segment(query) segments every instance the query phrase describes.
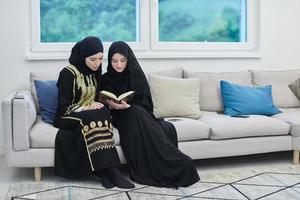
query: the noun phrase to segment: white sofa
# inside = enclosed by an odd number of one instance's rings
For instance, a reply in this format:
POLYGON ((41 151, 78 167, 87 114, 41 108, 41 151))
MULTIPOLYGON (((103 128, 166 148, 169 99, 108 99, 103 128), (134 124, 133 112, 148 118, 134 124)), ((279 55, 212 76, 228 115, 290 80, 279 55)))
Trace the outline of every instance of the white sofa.
MULTIPOLYGON (((294 164, 299 164, 300 136, 300 103, 288 87, 289 84, 300 77, 300 70, 278 71, 259 71, 255 70, 232 72, 213 73, 207 72, 197 72, 180 68, 154 73, 159 75, 180 78, 200 78, 200 100, 201 118, 197 120, 183 117, 175 117, 180 120, 171 120, 177 130, 179 142, 179 148, 185 153, 194 159, 222 157, 255 154, 270 152, 293 150, 294 155, 293 160, 294 164), (219 84, 220 80, 225 80, 244 85, 263 85, 272 84, 274 104, 283 112, 271 117, 256 115, 251 116, 248 118, 234 118, 222 114, 223 108, 219 84)), ((33 80, 52 80, 56 79, 58 74, 40 73, 30 73, 30 82, 31 88, 26 91, 19 91, 9 96, 2 102, 3 110, 3 124, 6 143, 6 156, 8 165, 14 167, 30 167, 34 168, 36 182, 41 179, 41 167, 52 167, 54 164, 54 143, 57 130, 51 125, 43 122, 41 118, 33 80)), ((125 163, 125 159, 119 144, 118 130, 114 129, 114 135, 118 152, 122 162, 125 163)))

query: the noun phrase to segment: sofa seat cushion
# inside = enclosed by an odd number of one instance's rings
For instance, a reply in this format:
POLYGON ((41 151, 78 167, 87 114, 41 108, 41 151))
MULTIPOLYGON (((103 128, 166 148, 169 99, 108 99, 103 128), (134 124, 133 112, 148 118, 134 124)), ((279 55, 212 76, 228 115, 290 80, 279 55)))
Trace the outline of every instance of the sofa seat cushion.
POLYGON ((205 139, 209 139, 210 132, 210 128, 208 124, 205 123, 200 120, 191 119, 189 118, 177 117, 175 118, 167 118, 164 120, 171 122, 175 127, 177 131, 178 140, 179 142, 186 141, 198 140, 205 139))
POLYGON ((290 130, 290 134, 294 136, 300 136, 300 108, 281 108, 279 109, 283 112, 276 115, 272 116, 273 117, 284 121, 290 124, 291 128, 290 130))
MULTIPOLYGON (((55 144, 55 139, 58 129, 49 124, 42 121, 41 116, 39 115, 36 122, 32 128, 30 132, 30 144, 32 148, 54 148, 55 144)), ((119 145, 119 137, 118 130, 115 128, 113 128, 113 131, 115 143, 117 145, 119 145)))
POLYGON ((30 132, 30 143, 32 148, 54 148, 55 144, 55 139, 58 129, 54 127, 50 124, 43 121, 42 120, 40 114, 30 132))
POLYGON ((290 126, 289 124, 283 121, 278 119, 260 115, 252 115, 247 118, 231 117, 223 114, 219 114, 215 112, 203 112, 202 120, 208 124, 211 128, 211 132, 210 139, 220 139, 237 138, 252 137, 261 136, 284 135, 289 134, 290 126))

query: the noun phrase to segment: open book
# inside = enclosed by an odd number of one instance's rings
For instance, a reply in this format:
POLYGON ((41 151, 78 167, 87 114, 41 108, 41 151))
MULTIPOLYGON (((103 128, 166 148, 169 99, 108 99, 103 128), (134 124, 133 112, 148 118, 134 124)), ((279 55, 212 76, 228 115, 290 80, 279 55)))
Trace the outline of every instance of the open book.
POLYGON ((104 90, 103 89, 100 93, 99 97, 101 102, 104 103, 106 103, 107 100, 112 100, 116 103, 121 103, 121 101, 129 102, 129 101, 133 99, 134 93, 134 91, 129 91, 125 93, 124 93, 117 97, 116 95, 110 92, 104 90))

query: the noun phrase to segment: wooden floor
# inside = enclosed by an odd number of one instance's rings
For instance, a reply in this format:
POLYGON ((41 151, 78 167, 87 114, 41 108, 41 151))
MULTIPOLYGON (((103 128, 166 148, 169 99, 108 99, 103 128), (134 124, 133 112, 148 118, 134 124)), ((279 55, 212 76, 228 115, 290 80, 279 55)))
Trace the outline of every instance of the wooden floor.
MULTIPOLYGON (((268 166, 273 166, 292 165, 293 152, 279 152, 277 153, 273 153, 245 156, 232 157, 211 159, 204 159, 195 161, 196 166, 201 177, 201 172, 217 172, 236 169, 243 169, 268 166)), ((26 181, 34 181, 33 171, 35 171, 31 168, 15 168, 7 167, 4 156, 0 154, 0 199, 5 199, 8 189, 11 183, 26 181)), ((53 168, 42 168, 42 181, 54 181, 61 182, 66 180, 54 174, 53 168)))

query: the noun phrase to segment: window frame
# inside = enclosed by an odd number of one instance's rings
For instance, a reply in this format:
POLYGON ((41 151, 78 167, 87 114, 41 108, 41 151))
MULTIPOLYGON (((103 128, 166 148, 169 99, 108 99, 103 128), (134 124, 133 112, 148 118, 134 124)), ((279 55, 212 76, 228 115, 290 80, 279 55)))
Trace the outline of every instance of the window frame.
MULTIPOLYGON (((158 0, 136 0, 140 9, 137 13, 140 17, 139 23, 140 33, 138 42, 128 42, 128 43, 136 53, 137 58, 220 58, 253 58, 260 57, 259 50, 259 33, 260 7, 259 0, 247 0, 247 9, 246 13, 247 27, 246 29, 247 41, 238 43, 228 42, 159 42, 158 19, 158 0)), ((31 25, 29 42, 29 46, 27 52, 27 60, 53 60, 68 59, 71 48, 76 44, 72 42, 60 43, 41 43, 40 38, 40 0, 31 0, 30 3, 30 19, 31 25)), ((104 42, 104 47, 107 51, 111 43, 112 42, 104 42)))
POLYGON ((256 56, 256 51, 258 47, 258 36, 259 10, 258 1, 254 0, 249 0, 245 2, 247 10, 245 11, 246 15, 245 17, 247 26, 246 30, 247 40, 246 42, 159 42, 159 29, 158 31, 159 24, 158 15, 155 13, 158 13, 158 0, 153 0, 152 5, 152 10, 153 10, 151 18, 152 19, 151 29, 152 27, 151 36, 151 49, 154 51, 165 52, 164 54, 160 54, 161 56, 176 57, 176 56, 183 57, 216 57, 249 57, 256 56), (173 56, 170 54, 174 54, 173 56))

